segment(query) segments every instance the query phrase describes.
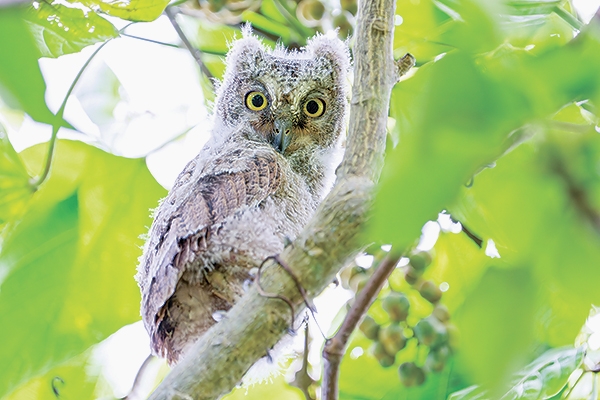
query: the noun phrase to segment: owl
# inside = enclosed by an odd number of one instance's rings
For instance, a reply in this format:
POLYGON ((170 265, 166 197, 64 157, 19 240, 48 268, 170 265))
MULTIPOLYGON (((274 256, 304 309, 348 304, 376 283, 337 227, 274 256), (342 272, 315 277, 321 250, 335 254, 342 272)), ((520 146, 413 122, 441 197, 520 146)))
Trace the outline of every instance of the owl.
POLYGON ((150 337, 153 353, 166 358, 171 365, 177 363, 195 341, 224 315, 251 284, 263 260, 282 251, 286 240, 293 240, 309 220, 333 181, 336 155, 345 125, 347 106, 347 78, 349 58, 347 45, 332 35, 320 35, 311 39, 303 50, 287 51, 280 46, 270 51, 246 29, 242 38, 233 43, 226 58, 227 67, 215 101, 211 138, 196 157, 181 172, 171 190, 155 211, 136 277, 142 294, 141 315, 150 337))

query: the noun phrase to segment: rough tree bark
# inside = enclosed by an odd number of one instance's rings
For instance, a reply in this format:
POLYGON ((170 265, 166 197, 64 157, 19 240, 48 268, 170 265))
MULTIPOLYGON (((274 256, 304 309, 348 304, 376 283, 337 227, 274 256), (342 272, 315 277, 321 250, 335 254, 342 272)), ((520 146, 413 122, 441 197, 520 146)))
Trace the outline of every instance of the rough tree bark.
MULTIPOLYGON (((352 95, 349 131, 345 156, 338 170, 336 184, 303 232, 279 257, 288 265, 305 289, 309 298, 314 297, 333 281, 340 268, 360 250, 358 234, 366 219, 374 194, 374 188, 382 167, 385 144, 387 119, 391 89, 397 80, 398 72, 392 54, 394 0, 367 0, 359 2, 354 54, 354 83, 352 95)), ((240 382, 246 371, 287 333, 290 321, 290 307, 282 300, 261 296, 254 285, 228 313, 226 318, 207 331, 195 344, 184 360, 178 364, 151 395, 150 399, 215 399, 228 392, 240 382)), ((263 268, 260 284, 266 292, 279 294, 290 299, 298 314, 303 308, 303 299, 289 274, 272 261, 263 268)))

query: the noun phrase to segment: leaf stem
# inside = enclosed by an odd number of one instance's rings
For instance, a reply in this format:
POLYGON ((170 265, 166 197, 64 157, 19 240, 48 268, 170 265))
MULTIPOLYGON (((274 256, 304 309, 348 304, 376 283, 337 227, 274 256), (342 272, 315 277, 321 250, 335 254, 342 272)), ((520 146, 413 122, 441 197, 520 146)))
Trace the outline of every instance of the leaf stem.
MULTIPOLYGON (((34 191, 39 189, 40 186, 45 182, 48 177, 52 163, 58 132, 61 126, 60 122, 63 118, 63 117, 67 102, 81 76, 92 60, 98 53, 112 38, 110 38, 100 45, 85 62, 78 72, 71 84, 56 115, 56 120, 53 124, 52 129, 52 134, 49 143, 44 169, 39 177, 31 182, 31 185, 34 191)), ((119 31, 120 34, 133 23, 130 23, 119 31)))
POLYGON ((127 37, 135 39, 152 43, 175 48, 181 48, 178 45, 159 41, 142 37, 124 33, 120 35, 127 37))
POLYGON ((180 133, 161 144, 157 147, 149 151, 146 155, 146 157, 151 154, 155 153, 163 149, 170 144, 178 140, 183 137, 192 130, 196 126, 193 126, 186 129, 180 133))
POLYGON ((584 25, 579 19, 568 12, 562 7, 560 6, 556 6, 553 10, 554 14, 555 13, 562 19, 566 22, 574 29, 580 32, 584 25))
POLYGON ((305 27, 292 13, 292 12, 285 3, 285 0, 274 0, 275 5, 279 11, 288 21, 296 31, 298 33, 304 38, 312 36, 314 32, 308 28, 305 27))

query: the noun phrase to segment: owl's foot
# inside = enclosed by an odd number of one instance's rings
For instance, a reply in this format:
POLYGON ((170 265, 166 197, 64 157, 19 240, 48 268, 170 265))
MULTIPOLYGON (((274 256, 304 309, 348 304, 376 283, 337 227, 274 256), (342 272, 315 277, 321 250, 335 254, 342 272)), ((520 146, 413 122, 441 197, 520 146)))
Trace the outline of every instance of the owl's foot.
POLYGON ((268 260, 273 260, 284 269, 293 280, 307 307, 313 314, 317 312, 315 305, 308 297, 306 291, 295 274, 283 260, 277 254, 266 258, 259 267, 256 280, 259 293, 264 297, 281 299, 287 303, 291 310, 292 315, 291 320, 291 326, 293 330, 295 319, 295 308, 290 299, 283 295, 266 293, 262 288, 260 284, 260 280, 262 268, 268 260))

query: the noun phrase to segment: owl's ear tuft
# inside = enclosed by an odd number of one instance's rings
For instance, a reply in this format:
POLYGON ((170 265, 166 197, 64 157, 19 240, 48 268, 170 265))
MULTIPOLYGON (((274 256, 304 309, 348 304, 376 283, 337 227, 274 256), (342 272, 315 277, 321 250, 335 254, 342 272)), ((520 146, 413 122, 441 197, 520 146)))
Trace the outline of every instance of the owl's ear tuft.
POLYGON ((350 69, 350 58, 347 44, 338 38, 336 32, 332 31, 324 35, 318 35, 310 39, 306 47, 307 51, 313 54, 315 58, 322 58, 328 61, 335 70, 340 74, 344 75, 350 69))
POLYGON ((258 38, 252 35, 251 28, 246 24, 242 29, 243 37, 233 42, 228 52, 226 65, 230 66, 237 70, 244 70, 251 65, 257 65, 264 58, 265 50, 263 45, 258 38))

